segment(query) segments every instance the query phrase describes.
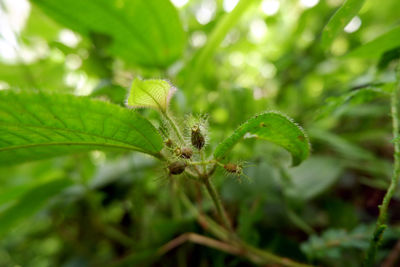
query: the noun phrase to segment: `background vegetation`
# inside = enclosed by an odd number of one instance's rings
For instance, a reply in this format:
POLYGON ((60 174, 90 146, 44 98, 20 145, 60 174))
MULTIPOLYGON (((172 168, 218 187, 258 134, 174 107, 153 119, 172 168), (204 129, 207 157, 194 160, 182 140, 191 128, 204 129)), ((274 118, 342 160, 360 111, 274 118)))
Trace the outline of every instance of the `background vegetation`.
MULTIPOLYGON (((9 154, 5 143, 13 133, 4 123, 11 116, 28 123, 35 116, 21 110, 31 107, 39 113, 49 105, 60 119, 67 121, 70 110, 83 117, 100 108, 87 99, 72 106, 64 94, 84 95, 123 106, 133 79, 138 77, 166 79, 178 88, 170 106, 183 130, 188 120, 185 114, 207 114, 209 124, 206 151, 210 153, 244 121, 267 110, 278 110, 295 119, 308 133, 312 147, 311 156, 297 167, 292 167, 289 153, 273 144, 248 138, 234 147, 229 156, 230 162, 244 162, 244 175, 227 175, 221 167, 217 169, 212 181, 218 191, 236 234, 248 244, 296 261, 319 266, 361 266, 372 238, 381 203, 389 184, 396 185, 398 177, 393 171, 395 135, 391 113, 398 103, 396 69, 400 55, 400 1, 278 0, 83 0, 0 0, 0 107, 0 201, 0 266, 253 266, 255 261, 200 244, 189 232, 211 237, 207 224, 198 223, 198 218, 177 196, 177 189, 167 174, 167 164, 139 152, 105 150, 82 151, 78 148, 71 154, 54 157, 65 152, 59 148, 44 152, 39 150, 9 154), (181 235, 189 241, 162 253, 158 248, 181 235), (46 100, 29 95, 33 91, 54 95, 46 100)), ((387 218, 388 227, 384 233, 376 257, 368 265, 398 266, 400 262, 399 192, 393 187, 387 218)), ((218 219, 212 202, 204 190, 188 179, 181 178, 178 183, 202 213, 218 219)), ((114 106, 102 114, 104 126, 118 129, 130 120, 114 106)), ((160 115, 153 109, 136 110, 158 127, 160 115)), ((24 138, 28 134, 15 131, 16 138, 24 138)), ((375 229, 376 242, 384 228, 375 229)), ((139 125, 143 130, 150 126, 143 121, 139 125)), ((135 142, 135 133, 129 137, 135 142)))

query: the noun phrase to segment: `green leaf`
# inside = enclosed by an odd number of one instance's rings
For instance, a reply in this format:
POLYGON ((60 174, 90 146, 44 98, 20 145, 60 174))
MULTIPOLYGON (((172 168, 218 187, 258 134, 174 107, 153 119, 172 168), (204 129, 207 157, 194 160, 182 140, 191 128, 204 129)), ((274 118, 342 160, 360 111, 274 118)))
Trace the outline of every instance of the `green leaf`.
MULTIPOLYGON (((14 184, 3 184, 0 188, 0 207, 4 205, 8 205, 14 202, 19 199, 30 190, 35 187, 41 184, 47 183, 47 182, 62 178, 64 175, 64 171, 60 169, 54 168, 56 169, 47 169, 45 173, 40 173, 40 175, 35 174, 35 179, 30 179, 22 183, 14 184)), ((7 182, 14 180, 19 177, 24 176, 20 174, 14 175, 10 172, 6 166, 4 174, 7 174, 7 182)), ((33 168, 28 167, 31 172, 33 168)))
POLYGON ((288 194, 295 199, 299 199, 308 200, 313 198, 327 189, 335 183, 344 169, 344 166, 341 161, 335 158, 318 156, 319 157, 310 157, 303 165, 287 170, 292 178, 290 186, 286 189, 288 194))
POLYGON ((291 153, 293 160, 293 165, 295 166, 299 164, 308 157, 310 150, 310 146, 308 138, 303 129, 295 123, 289 117, 277 112, 270 111, 254 117, 250 119, 239 127, 232 135, 219 144, 215 150, 214 155, 215 159, 222 159, 233 147, 239 141, 247 134, 255 135, 256 138, 267 140, 284 148, 291 153))
POLYGON ((328 98, 325 104, 320 110, 318 115, 317 113, 317 118, 330 117, 337 114, 339 110, 342 110, 346 106, 352 105, 363 104, 382 97, 389 97, 393 84, 386 84, 381 88, 373 87, 369 87, 351 91, 340 96, 336 97, 332 97, 328 98))
POLYGON ((63 78, 65 75, 65 66, 64 62, 54 62, 48 59, 41 59, 43 60, 38 60, 30 64, 23 64, 19 63, 15 64, 6 64, 0 61, 0 80, 6 82, 10 88, 32 89, 33 88, 51 88, 51 91, 64 92, 72 91, 67 85, 63 83, 63 78), (26 72, 28 68, 30 72, 26 72))
POLYGON ((147 1, 139 0, 87 0, 83 1, 79 0, 30 0, 43 10, 48 15, 60 23, 85 36, 89 37, 98 33, 111 37, 112 41, 108 51, 129 63, 155 67, 163 67, 167 66, 178 58, 182 52, 185 44, 185 34, 176 9, 168 0, 147 1))
POLYGON ((331 146, 333 150, 340 154, 348 159, 353 159, 354 161, 358 160, 373 161, 375 158, 374 154, 370 151, 359 146, 332 132, 323 129, 315 128, 310 128, 308 132, 313 140, 317 140, 324 143, 327 146, 331 146))
POLYGON ((162 80, 141 80, 137 77, 133 82, 131 87, 129 96, 127 101, 127 105, 134 108, 139 108, 144 107, 158 109, 163 112, 165 112, 168 106, 170 100, 172 96, 177 89, 166 81, 162 80))
POLYGON ((45 158, 81 151, 112 149, 134 150, 155 155, 162 149, 162 139, 151 123, 140 115, 132 111, 113 104, 84 97, 79 97, 71 95, 39 93, 17 93, 9 91, 0 91, 0 165, 4 165, 45 158))
POLYGON ((39 209, 45 205, 48 200, 59 193, 64 189, 72 184, 71 179, 59 179, 43 184, 31 189, 18 201, 16 203, 0 213, 0 236, 6 232, 23 220, 28 218, 36 213, 39 209))
POLYGON ((372 227, 364 225, 359 225, 351 231, 349 231, 342 229, 329 229, 323 232, 320 236, 314 235, 310 236, 309 240, 301 244, 301 250, 311 259, 324 259, 326 260, 330 258, 337 260, 341 259, 352 249, 358 249, 362 251, 368 248, 368 244, 370 237, 372 233, 372 227))
POLYGON ((375 39, 365 44, 358 47, 351 51, 345 56, 348 57, 377 58, 382 54, 387 51, 400 46, 400 25, 381 35, 375 39))
POLYGON ((1 190, 0 201, 0 206, 12 201, 14 201, 27 192, 32 186, 31 184, 23 184, 21 185, 20 185, 8 188, 1 190))
POLYGON ((353 17, 357 15, 362 6, 363 6, 364 0, 346 0, 344 3, 335 13, 330 19, 324 29, 322 33, 321 40, 321 44, 324 49, 327 49, 331 44, 338 34, 342 32, 345 26, 350 22, 353 17))

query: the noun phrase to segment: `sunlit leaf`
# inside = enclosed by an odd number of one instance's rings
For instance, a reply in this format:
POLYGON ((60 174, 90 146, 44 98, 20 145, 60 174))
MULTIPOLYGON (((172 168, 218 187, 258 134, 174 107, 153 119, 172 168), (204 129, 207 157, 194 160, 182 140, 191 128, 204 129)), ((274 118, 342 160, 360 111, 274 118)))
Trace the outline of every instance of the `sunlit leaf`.
POLYGON ((43 10, 48 15, 63 25, 72 29, 87 37, 97 33, 108 35, 112 39, 109 51, 123 60, 132 64, 139 64, 147 66, 164 67, 176 60, 182 52, 185 42, 185 35, 177 11, 170 1, 166 0, 149 1, 137 0, 87 0, 83 1, 79 0, 30 0, 43 10))
POLYGON ((210 35, 205 46, 200 50, 199 50, 197 55, 193 58, 188 73, 186 80, 186 88, 191 89, 195 86, 205 70, 206 64, 212 57, 218 47, 228 33, 251 6, 261 1, 259 0, 240 0, 232 11, 226 14, 220 19, 210 35))
POLYGON ((0 165, 15 163, 51 157, 81 151, 113 149, 133 150, 155 155, 162 149, 162 138, 150 122, 135 112, 123 108, 117 105, 91 99, 87 97, 79 97, 70 95, 58 94, 30 93, 19 93, 0 91, 0 165))
POLYGON ((350 22, 353 17, 357 15, 363 4, 365 0, 346 0, 343 4, 335 13, 330 19, 324 29, 322 33, 321 40, 321 44, 324 49, 328 48, 336 37, 338 35, 342 32, 345 26, 350 22))
POLYGON ((133 82, 131 87, 129 96, 127 101, 127 105, 134 108, 139 108, 144 107, 158 109, 162 111, 166 111, 169 102, 172 96, 176 90, 171 84, 166 81, 162 80, 141 80, 137 77, 133 82))
POLYGON ((255 116, 247 121, 234 131, 232 135, 219 144, 215 150, 214 155, 215 159, 222 159, 233 147, 239 141, 247 134, 254 135, 254 137, 274 143, 284 148, 291 153, 293 160, 293 165, 295 166, 299 164, 308 157, 310 150, 310 146, 308 138, 303 129, 286 116, 276 112, 268 112, 255 116))
POLYGON ((63 81, 63 77, 65 72, 65 63, 56 62, 46 59, 42 59, 29 64, 8 64, 0 62, 0 80, 6 82, 11 87, 15 87, 23 89, 42 88, 50 91, 65 92, 72 91, 63 81))
POLYGON ((377 58, 385 52, 394 48, 400 46, 400 25, 381 35, 375 39, 367 43, 356 48, 348 53, 345 57, 354 57, 373 58, 377 58))

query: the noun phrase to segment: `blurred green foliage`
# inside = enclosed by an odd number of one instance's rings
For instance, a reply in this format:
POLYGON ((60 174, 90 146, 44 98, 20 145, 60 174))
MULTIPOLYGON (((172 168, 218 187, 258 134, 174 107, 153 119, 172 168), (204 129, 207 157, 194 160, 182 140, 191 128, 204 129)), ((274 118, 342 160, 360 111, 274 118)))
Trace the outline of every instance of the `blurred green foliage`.
MULTIPOLYGON (((10 102, 5 93, 38 91, 45 94, 64 93, 82 95, 123 106, 132 80, 137 77, 166 79, 179 88, 170 105, 175 114, 208 114, 210 125, 206 150, 210 152, 246 120, 267 110, 279 110, 293 118, 309 133, 312 146, 311 157, 298 167, 290 168, 290 154, 275 145, 248 138, 235 146, 229 154, 231 162, 244 161, 244 177, 228 175, 218 168, 213 179, 238 235, 248 243, 289 258, 321 266, 360 266, 378 213, 378 207, 390 180, 393 158, 393 146, 388 96, 396 84, 394 70, 400 55, 399 13, 400 1, 364 1, 345 17, 345 30, 340 26, 322 47, 321 40, 326 25, 344 2, 339 0, 240 0, 238 9, 231 10, 237 0, 167 0, 147 1, 135 0, 33 1, 0 0, 0 91, 0 106, 10 102)), ((186 243, 158 258, 154 254, 161 245, 188 231, 209 235, 197 222, 195 216, 176 200, 173 186, 165 173, 166 166, 144 154, 124 151, 91 151, 48 159, 36 153, 37 161, 16 165, 22 159, 0 158, 0 266, 253 266, 247 260, 203 246, 186 243)), ((390 231, 386 231, 376 262, 385 266, 398 266, 400 262, 396 247, 400 234, 398 210, 400 193, 396 192, 389 214, 390 231)), ((194 183, 181 179, 180 184, 205 214, 214 215, 212 203, 194 183)), ((138 110, 158 128, 160 116, 153 110, 138 110)), ((120 127, 111 119, 121 110, 114 106, 105 115, 112 127, 120 127)), ((54 98, 53 105, 68 117, 68 108, 54 98)), ((75 113, 85 116, 85 107, 98 102, 89 99, 75 113)), ((0 141, 6 136, 0 126, 0 141)), ((185 123, 183 119, 179 123, 182 128, 185 123)))

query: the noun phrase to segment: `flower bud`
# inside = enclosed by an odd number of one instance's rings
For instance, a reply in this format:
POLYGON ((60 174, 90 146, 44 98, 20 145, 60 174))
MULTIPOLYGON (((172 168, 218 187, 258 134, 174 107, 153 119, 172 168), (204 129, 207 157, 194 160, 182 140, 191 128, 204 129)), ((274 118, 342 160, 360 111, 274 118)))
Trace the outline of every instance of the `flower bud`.
POLYGON ((173 145, 173 141, 170 139, 168 139, 164 142, 167 147, 171 148, 173 145))
POLYGON ((228 163, 224 165, 224 168, 227 172, 235 174, 241 174, 242 170, 242 167, 236 164, 230 163, 228 163))
POLYGON ((193 150, 189 147, 183 147, 181 150, 180 157, 185 159, 189 159, 191 158, 193 154, 193 150))
POLYGON ((186 163, 182 161, 174 161, 176 162, 172 162, 168 167, 169 173, 173 175, 177 175, 183 173, 186 167, 186 163))
POLYGON ((200 130, 200 127, 197 125, 196 125, 192 127, 191 132, 191 141, 192 145, 198 149, 199 150, 204 147, 205 143, 205 139, 200 130))

